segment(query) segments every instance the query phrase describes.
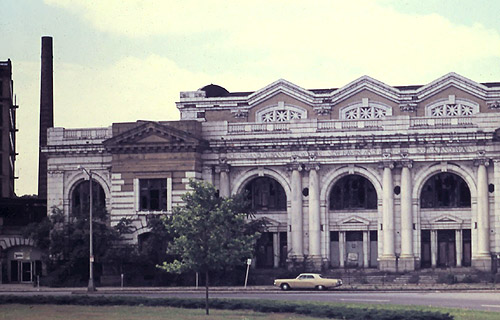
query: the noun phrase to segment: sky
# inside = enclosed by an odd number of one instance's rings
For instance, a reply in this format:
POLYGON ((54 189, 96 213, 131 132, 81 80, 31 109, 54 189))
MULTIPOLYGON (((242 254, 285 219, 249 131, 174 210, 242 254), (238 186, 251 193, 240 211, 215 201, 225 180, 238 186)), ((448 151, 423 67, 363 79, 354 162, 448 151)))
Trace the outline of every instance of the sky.
POLYGON ((16 174, 16 195, 37 194, 37 174, 41 36, 52 36, 54 45, 54 123, 56 127, 75 128, 106 127, 115 122, 143 120, 179 120, 179 113, 175 107, 180 91, 192 91, 211 83, 220 85, 231 91, 255 91, 279 79, 285 79, 305 88, 338 88, 366 74, 389 85, 425 84, 453 71, 477 82, 500 82, 500 1, 494 0, 313 0, 196 1, 192 0, 1 0, 2 16, 0 20, 0 60, 12 59, 14 88, 19 106, 17 117, 18 124, 16 174))

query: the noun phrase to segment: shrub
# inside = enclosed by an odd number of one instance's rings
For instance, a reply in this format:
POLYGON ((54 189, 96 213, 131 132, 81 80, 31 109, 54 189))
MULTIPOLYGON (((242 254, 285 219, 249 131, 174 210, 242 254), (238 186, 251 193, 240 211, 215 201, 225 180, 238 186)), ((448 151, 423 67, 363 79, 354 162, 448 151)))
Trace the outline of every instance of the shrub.
POLYGON ((464 283, 478 283, 479 281, 480 280, 476 277, 474 277, 470 275, 466 275, 462 280, 461 282, 464 283))
POLYGON ((416 274, 412 274, 408 280, 408 283, 413 284, 418 284, 420 279, 420 276, 416 274))
POLYGON ((449 285, 457 283, 457 279, 456 276, 450 273, 446 274, 440 274, 437 280, 437 283, 444 284, 449 284, 449 285))

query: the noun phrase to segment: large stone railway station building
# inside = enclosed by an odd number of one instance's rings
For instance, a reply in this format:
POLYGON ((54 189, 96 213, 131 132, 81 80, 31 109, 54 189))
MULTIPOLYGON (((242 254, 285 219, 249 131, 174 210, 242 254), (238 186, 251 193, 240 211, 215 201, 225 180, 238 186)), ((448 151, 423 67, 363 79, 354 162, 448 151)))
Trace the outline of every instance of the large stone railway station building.
POLYGON ((407 271, 420 268, 469 266, 482 270, 490 270, 500 250, 500 83, 477 83, 453 72, 425 85, 409 86, 391 86, 365 76, 337 89, 306 89, 285 80, 279 80, 255 92, 229 92, 218 85, 208 85, 198 90, 181 92, 177 107, 180 112, 180 121, 139 121, 131 123, 114 123, 111 127, 75 129, 49 128, 47 145, 41 149, 47 158, 47 208, 58 207, 69 215, 85 207, 89 188, 88 175, 77 166, 92 170, 95 203, 107 208, 113 225, 125 217, 133 219, 137 230, 128 239, 139 244, 148 237, 147 218, 150 214, 167 213, 180 203, 191 178, 212 182, 218 189, 221 197, 247 190, 257 217, 267 219, 267 228, 258 243, 255 268, 281 267, 306 260, 316 268, 376 268, 387 271, 407 271))

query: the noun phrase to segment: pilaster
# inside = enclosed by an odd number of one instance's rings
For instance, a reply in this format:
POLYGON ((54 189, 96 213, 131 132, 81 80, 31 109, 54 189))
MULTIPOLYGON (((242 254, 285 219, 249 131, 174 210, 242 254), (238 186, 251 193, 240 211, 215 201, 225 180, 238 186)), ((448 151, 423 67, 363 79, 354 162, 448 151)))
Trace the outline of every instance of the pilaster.
POLYGON ((456 256, 456 266, 458 267, 462 267, 463 253, 463 234, 462 229, 458 229, 460 230, 455 230, 455 236, 456 256))

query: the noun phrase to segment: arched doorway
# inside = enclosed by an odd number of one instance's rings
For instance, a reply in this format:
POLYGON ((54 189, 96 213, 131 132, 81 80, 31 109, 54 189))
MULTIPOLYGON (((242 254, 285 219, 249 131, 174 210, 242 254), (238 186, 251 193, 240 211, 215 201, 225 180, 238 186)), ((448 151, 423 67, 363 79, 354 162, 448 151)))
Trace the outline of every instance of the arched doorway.
MULTIPOLYGON (((247 193, 251 206, 252 210, 258 214, 265 214, 267 217, 272 216, 274 217, 287 214, 287 200, 285 191, 279 182, 269 177, 258 177, 249 181, 244 188, 247 193)), ((285 266, 287 255, 287 232, 284 230, 279 230, 278 226, 268 226, 269 231, 263 232, 256 245, 256 261, 255 266, 258 268, 269 268, 285 266)))
POLYGON ((472 253, 471 229, 458 226, 451 217, 458 211, 467 210, 470 216, 471 200, 471 194, 468 185, 461 177, 456 174, 448 172, 441 172, 430 177, 423 185, 420 196, 420 202, 421 214, 425 214, 428 216, 441 216, 444 218, 435 220, 430 226, 421 230, 421 267, 443 267, 470 266, 472 253), (456 225, 450 228, 449 225, 456 225))
POLYGON ((371 230, 368 229, 368 221, 356 217, 361 217, 367 212, 377 210, 377 193, 372 183, 366 178, 360 175, 354 174, 349 174, 339 179, 332 188, 329 195, 329 210, 341 214, 351 216, 352 219, 348 218, 343 224, 338 231, 330 231, 330 263, 332 267, 376 267, 378 254, 377 235, 376 226, 371 230))

